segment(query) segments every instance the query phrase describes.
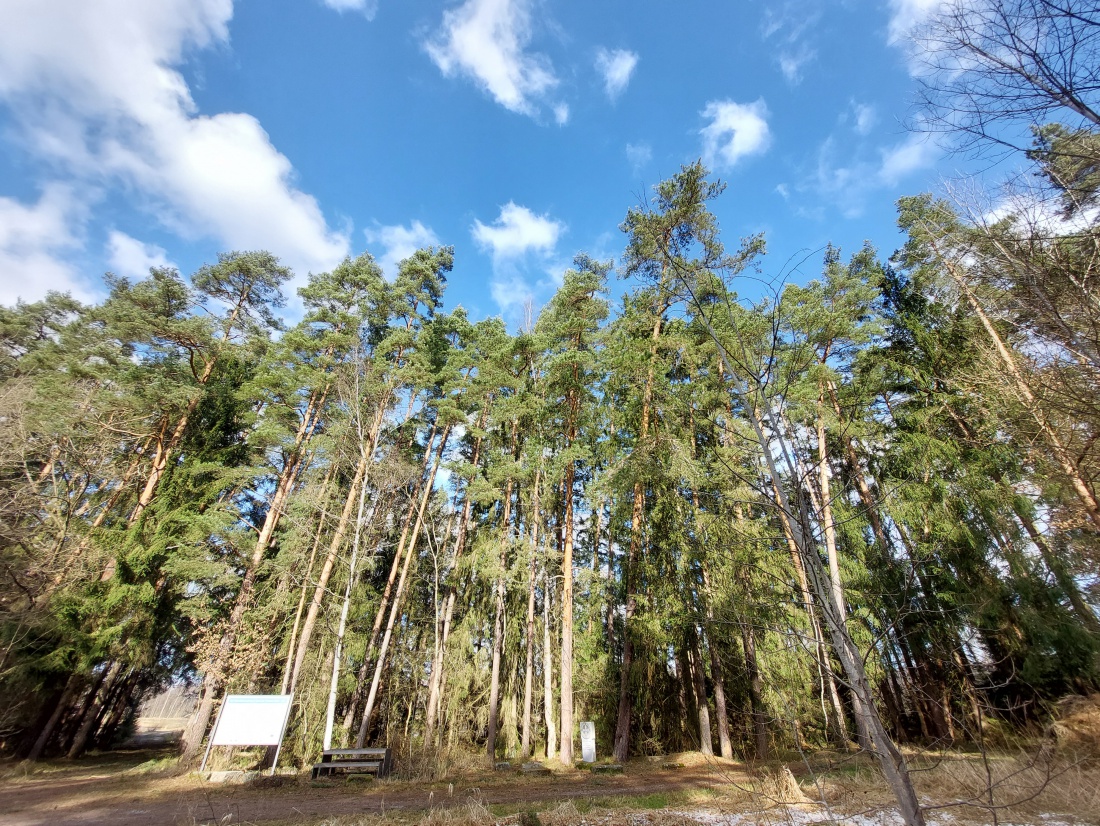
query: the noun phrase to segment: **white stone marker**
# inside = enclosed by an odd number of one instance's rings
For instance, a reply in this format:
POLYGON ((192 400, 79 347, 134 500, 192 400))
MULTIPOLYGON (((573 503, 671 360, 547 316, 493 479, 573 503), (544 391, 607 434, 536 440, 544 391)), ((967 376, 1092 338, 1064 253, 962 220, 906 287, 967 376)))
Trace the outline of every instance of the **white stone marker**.
POLYGON ((580 722, 580 732, 582 748, 582 762, 593 763, 596 761, 596 751, 595 728, 594 722, 580 722))

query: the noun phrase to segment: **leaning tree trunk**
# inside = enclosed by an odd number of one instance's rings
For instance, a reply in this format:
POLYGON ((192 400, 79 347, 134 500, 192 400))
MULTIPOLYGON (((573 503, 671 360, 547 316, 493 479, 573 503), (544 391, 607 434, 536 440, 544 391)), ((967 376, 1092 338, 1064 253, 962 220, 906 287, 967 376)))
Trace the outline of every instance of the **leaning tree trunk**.
MULTIPOLYGON (((444 672, 446 656, 446 648, 451 629, 454 609, 457 596, 457 590, 453 581, 448 583, 445 593, 440 633, 434 653, 425 716, 424 743, 432 742, 435 736, 444 685, 444 672)), ((452 574, 455 570, 464 553, 472 512, 472 499, 468 494, 464 499, 463 509, 454 545, 454 560, 452 564, 452 574)), ((471 462, 475 472, 478 468, 483 437, 479 434, 475 439, 471 462)), ((484 428, 490 401, 486 399, 477 423, 478 433, 484 428)))
POLYGON ((822 607, 825 623, 853 693, 860 700, 864 729, 871 741, 872 751, 899 805, 900 813, 907 826, 925 826, 924 816, 904 758, 887 732, 878 713, 877 705, 867 678, 862 656, 852 640, 834 602, 831 583, 824 571, 817 548, 811 544, 780 482, 776 453, 777 448, 786 467, 793 472, 795 466, 782 439, 775 444, 776 435, 783 433, 777 425, 773 412, 761 386, 750 386, 738 379, 728 352, 705 314, 699 314, 717 348, 725 371, 734 383, 734 389, 744 402, 748 417, 777 496, 777 504, 783 520, 788 524, 814 593, 822 607), (761 414, 769 421, 766 429, 761 414))
MULTIPOLYGON (((322 740, 324 750, 331 747, 343 644, 350 607, 352 590, 354 586, 361 541, 365 521, 370 521, 373 517, 373 508, 370 516, 365 519, 364 512, 366 493, 366 479, 362 479, 359 488, 357 515, 348 574, 336 638, 333 667, 327 704, 325 729, 322 740)), ((368 454, 364 452, 362 458, 365 462, 368 454)))
MULTIPOLYGON (((848 632, 846 624, 834 599, 832 583, 822 564, 817 548, 810 541, 803 507, 793 508, 779 480, 772 444, 754 404, 749 403, 750 423, 763 450, 763 455, 776 492, 781 517, 788 525, 811 590, 823 616, 823 620, 862 717, 862 727, 870 741, 871 750, 898 802, 901 815, 907 826, 925 826, 924 817, 905 760, 883 725, 871 687, 867 678, 862 656, 848 632)), ((771 433, 781 433, 770 407, 764 409, 771 433)), ((785 444, 779 443, 778 447, 787 466, 793 469, 797 465, 790 457, 785 444)))
POLYGON ((356 687, 343 722, 346 731, 350 731, 356 712, 365 695, 367 678, 371 664, 376 653, 383 625, 401 566, 404 549, 414 522, 414 516, 421 498, 426 473, 433 454, 433 446, 438 422, 433 422, 426 444, 419 474, 408 501, 407 511, 403 523, 402 531, 387 580, 377 608, 370 638, 364 651, 362 664, 356 678, 356 687))
POLYGON ((324 515, 331 497, 326 493, 335 468, 335 463, 328 470, 321 485, 321 515, 318 520, 309 556, 302 576, 299 599, 291 632, 287 644, 287 656, 284 664, 281 694, 289 693, 290 683, 295 657, 299 630, 306 603, 309 582, 311 581, 316 557, 324 531, 325 523, 324 515))
POLYGON ((222 686, 226 664, 235 646, 245 612, 249 606, 259 569, 272 540, 284 509, 297 481, 306 448, 318 422, 328 390, 328 386, 313 391, 301 419, 289 457, 280 475, 238 593, 228 622, 211 661, 205 669, 200 702, 184 733, 182 759, 186 761, 193 760, 199 752, 212 715, 216 696, 222 686))
POLYGON ((1014 357, 983 308, 957 264, 942 253, 937 244, 933 243, 933 249, 962 293, 992 342, 1013 386, 1047 443, 1053 458, 1062 470, 1082 505, 1088 518, 1096 529, 1100 529, 1100 502, 1088 481, 1082 474, 1077 463, 1064 442, 1052 425, 1041 403, 1035 396, 1014 357))
POLYGON ((356 748, 362 748, 367 735, 374 710, 379 687, 394 626, 401 604, 409 567, 414 556, 427 505, 431 495, 436 474, 441 462, 451 428, 449 423, 443 429, 440 436, 440 442, 430 474, 425 484, 414 528, 405 548, 398 548, 398 557, 404 549, 405 560, 394 596, 387 626, 378 652, 373 679, 367 698, 356 742, 356 748))
POLYGON ((330 579, 346 537, 351 518, 357 499, 361 499, 366 487, 366 473, 370 454, 365 453, 361 455, 334 533, 330 541, 326 556, 314 588, 314 592, 297 640, 293 662, 288 677, 283 678, 287 688, 283 693, 293 693, 297 685, 298 677, 304 662, 330 579))
POLYGON ((826 726, 833 740, 838 747, 846 747, 849 742, 845 724, 844 711, 826 649, 825 639, 803 562, 790 520, 780 504, 783 495, 778 485, 774 481, 771 486, 778 513, 779 520, 788 548, 814 638, 816 663, 823 683, 822 689, 829 701, 832 711, 831 715, 823 709, 826 719, 826 726))
POLYGON ((120 659, 116 659, 112 663, 104 679, 92 696, 91 701, 86 711, 81 724, 66 755, 68 759, 73 759, 82 754, 94 727, 98 722, 101 714, 110 697, 111 693, 122 670, 122 663, 120 659))
POLYGON ((26 759, 31 762, 37 761, 43 753, 64 713, 68 710, 73 699, 79 688, 81 681, 75 672, 70 677, 62 694, 55 705, 46 723, 40 733, 26 759))

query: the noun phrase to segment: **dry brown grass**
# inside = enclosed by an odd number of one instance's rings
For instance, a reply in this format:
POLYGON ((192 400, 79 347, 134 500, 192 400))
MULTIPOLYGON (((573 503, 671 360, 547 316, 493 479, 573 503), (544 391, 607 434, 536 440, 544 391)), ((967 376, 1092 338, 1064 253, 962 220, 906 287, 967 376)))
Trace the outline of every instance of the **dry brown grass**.
MULTIPOLYGON (((990 823, 995 811, 1000 821, 1037 822, 1044 815, 1070 820, 1075 823, 1100 823, 1100 766, 1056 758, 1048 752, 989 755, 985 759, 979 754, 910 755, 910 763, 919 796, 933 818, 942 811, 963 822, 990 823)), ((823 776, 822 783, 826 798, 837 810, 851 812, 890 807, 894 800, 878 772, 869 766, 858 766, 841 773, 823 776)), ((815 796, 805 779, 802 784, 811 798, 815 796)))
POLYGON ((1066 697, 1057 704, 1057 719, 1050 727, 1050 731, 1056 742, 1060 753, 1073 759, 1100 758, 1100 694, 1094 694, 1088 697, 1080 696, 1066 697))

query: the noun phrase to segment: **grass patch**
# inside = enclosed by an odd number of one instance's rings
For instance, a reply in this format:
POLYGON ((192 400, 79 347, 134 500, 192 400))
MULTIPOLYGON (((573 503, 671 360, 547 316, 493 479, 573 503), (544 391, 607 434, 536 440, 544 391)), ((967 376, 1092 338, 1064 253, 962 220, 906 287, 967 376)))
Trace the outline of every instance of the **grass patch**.
POLYGON ((662 793, 653 793, 637 799, 637 808, 649 810, 667 808, 669 804, 669 798, 668 794, 662 793))

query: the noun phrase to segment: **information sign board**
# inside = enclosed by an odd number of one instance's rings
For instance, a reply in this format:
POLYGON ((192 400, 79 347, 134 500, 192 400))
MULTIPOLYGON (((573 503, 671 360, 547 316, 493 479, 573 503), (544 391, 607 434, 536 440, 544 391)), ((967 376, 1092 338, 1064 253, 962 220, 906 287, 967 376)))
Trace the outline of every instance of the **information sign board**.
POLYGON ((292 700, 292 695, 227 695, 224 701, 217 726, 212 736, 212 744, 218 746, 274 746, 280 743, 292 700))
MULTIPOLYGON (((211 748, 215 746, 280 746, 290 712, 293 695, 227 695, 224 699, 210 737, 200 770, 204 770, 211 748)), ((279 758, 276 750, 275 763, 279 758)))

